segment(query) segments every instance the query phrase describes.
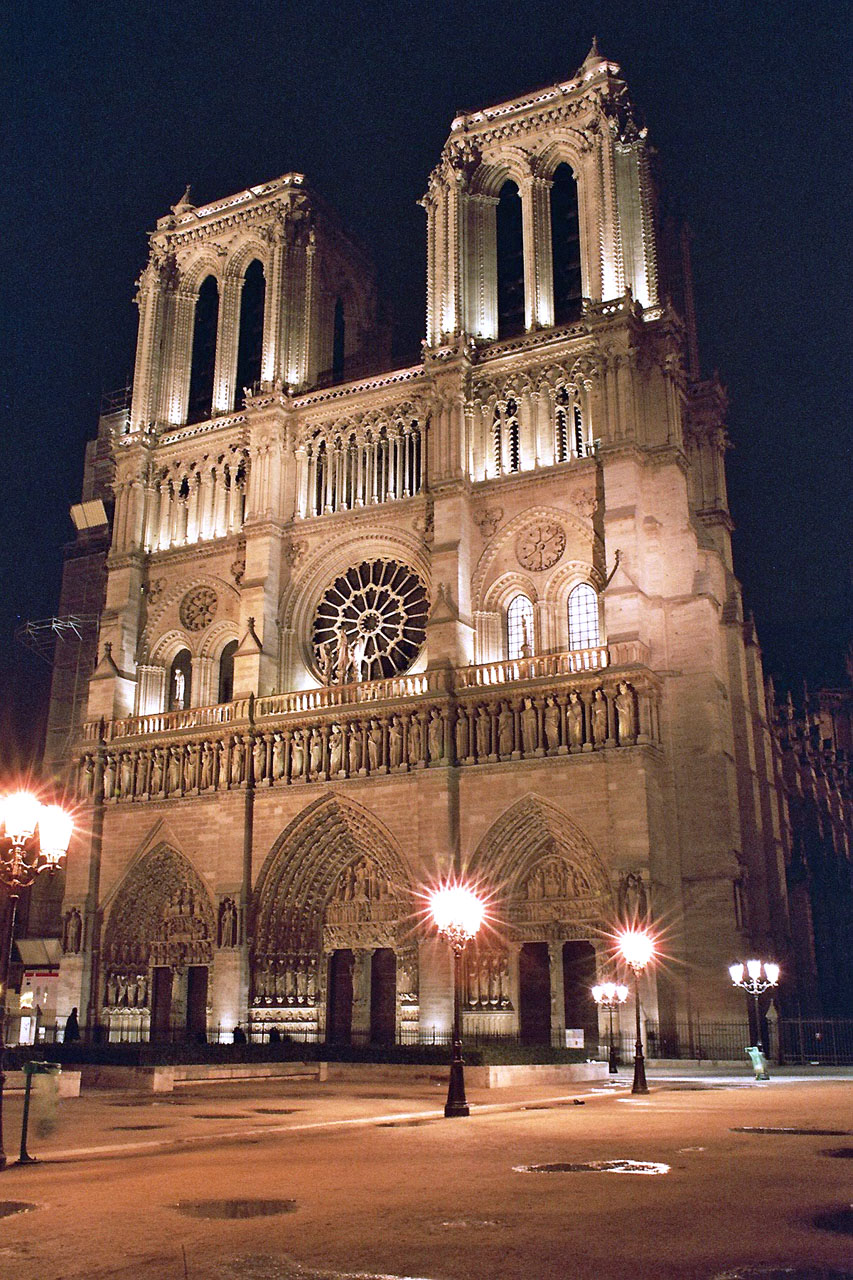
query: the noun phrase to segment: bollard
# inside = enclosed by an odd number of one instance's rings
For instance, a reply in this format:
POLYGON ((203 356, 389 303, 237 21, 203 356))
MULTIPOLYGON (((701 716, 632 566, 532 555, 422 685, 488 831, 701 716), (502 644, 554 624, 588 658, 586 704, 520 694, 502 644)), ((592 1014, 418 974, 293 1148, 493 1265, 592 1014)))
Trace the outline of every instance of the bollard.
POLYGON ((23 1070, 26 1078, 19 1160, 19 1164, 30 1164, 38 1161, 27 1152, 27 1140, 32 1080, 34 1074, 57 1075, 61 1072, 61 1065, 57 1063, 31 1061, 23 1064, 23 1070))

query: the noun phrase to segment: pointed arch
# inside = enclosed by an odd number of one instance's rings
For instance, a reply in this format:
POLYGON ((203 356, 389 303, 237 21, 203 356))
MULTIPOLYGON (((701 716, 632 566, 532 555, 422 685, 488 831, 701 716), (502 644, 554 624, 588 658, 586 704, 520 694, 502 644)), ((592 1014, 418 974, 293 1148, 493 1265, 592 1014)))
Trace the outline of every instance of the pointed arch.
POLYGON ((390 886, 397 908, 407 900, 413 902, 411 879, 393 836, 381 822, 365 808, 342 795, 332 794, 321 798, 297 816, 275 842, 259 875, 254 898, 254 943, 256 955, 298 950, 319 950, 325 911, 346 868, 360 860, 368 860, 390 886))
POLYGON ((103 949, 104 966, 107 971, 131 964, 145 966, 152 962, 152 949, 163 952, 153 957, 155 963, 188 964, 206 964, 211 962, 215 932, 215 914, 209 895, 199 875, 188 858, 171 845, 162 841, 132 864, 113 897, 105 927, 103 949), (180 931, 166 928, 169 918, 185 922, 180 931))
POLYGON ((511 903, 528 897, 527 888, 538 864, 557 859, 579 872, 578 879, 587 908, 587 917, 605 921, 614 917, 615 905, 610 878, 603 861, 590 840, 562 808, 538 795, 530 794, 511 805, 486 833, 474 853, 469 869, 473 879, 495 886, 500 897, 511 903))

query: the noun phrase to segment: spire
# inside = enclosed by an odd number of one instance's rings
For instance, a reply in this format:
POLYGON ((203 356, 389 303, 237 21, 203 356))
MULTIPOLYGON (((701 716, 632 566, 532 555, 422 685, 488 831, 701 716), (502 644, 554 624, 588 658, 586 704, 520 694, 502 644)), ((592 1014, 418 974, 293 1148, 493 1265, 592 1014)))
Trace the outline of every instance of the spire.
POLYGON ((172 208, 172 211, 176 216, 189 211, 195 207, 190 200, 191 185, 188 184, 182 197, 172 208))
POLYGON ((597 36, 593 36, 592 44, 588 53, 577 74, 581 78, 585 78, 602 65, 606 65, 607 61, 602 55, 598 47, 597 36))

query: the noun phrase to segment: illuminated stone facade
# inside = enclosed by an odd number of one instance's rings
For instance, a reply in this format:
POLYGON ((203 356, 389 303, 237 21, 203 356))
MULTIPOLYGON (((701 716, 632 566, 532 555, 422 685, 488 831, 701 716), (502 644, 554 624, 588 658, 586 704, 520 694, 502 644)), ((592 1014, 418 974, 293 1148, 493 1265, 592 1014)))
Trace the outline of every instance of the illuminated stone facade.
POLYGON ((178 1024, 193 1032, 237 1023, 335 1038, 429 1035, 448 1026, 451 995, 449 954, 417 920, 423 887, 457 868, 492 891, 495 922, 466 959, 466 1027, 542 1040, 579 1027, 596 1048, 599 1031, 587 988, 607 964, 607 938, 620 918, 648 914, 662 932, 668 959, 643 981, 647 1012, 663 1021, 742 1012, 725 967, 751 943, 785 955, 787 914, 780 830, 759 653, 743 623, 739 586, 732 570, 724 471, 724 398, 716 383, 698 381, 689 324, 668 301, 686 294, 667 279, 646 140, 616 66, 593 51, 571 81, 456 120, 427 190, 427 337, 419 364, 363 377, 389 365, 370 262, 296 173, 197 209, 185 198, 157 226, 139 286, 139 338, 131 407, 101 420, 101 483, 90 488, 89 539, 109 541, 97 656, 72 761, 85 821, 69 861, 64 911, 77 927, 62 962, 60 1014, 73 1005, 116 1036, 178 1024), (516 277, 506 244, 518 232, 516 277))

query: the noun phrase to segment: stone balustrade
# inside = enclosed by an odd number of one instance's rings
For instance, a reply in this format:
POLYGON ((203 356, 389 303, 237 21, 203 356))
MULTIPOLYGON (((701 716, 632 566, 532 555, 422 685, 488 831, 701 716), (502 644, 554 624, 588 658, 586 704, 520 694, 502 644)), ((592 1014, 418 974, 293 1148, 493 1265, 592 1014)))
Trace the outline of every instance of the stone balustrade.
POLYGON ((179 722, 192 711, 112 722, 102 748, 83 750, 79 763, 79 791, 82 798, 102 797, 108 802, 173 798, 241 788, 309 784, 320 781, 403 773, 432 767, 471 766, 630 747, 659 742, 660 685, 650 671, 632 671, 630 682, 612 667, 600 672, 533 677, 520 691, 486 685, 450 688, 450 671, 371 682, 382 690, 374 703, 364 697, 370 686, 341 686, 309 691, 330 700, 302 708, 289 701, 294 695, 226 704, 226 708, 202 708, 200 712, 229 711, 229 716, 186 725, 179 722), (153 722, 151 734, 174 734, 143 745, 138 742, 140 722, 153 722), (197 732, 177 738, 173 730, 192 727, 197 732), (347 701, 350 689, 363 695, 347 701), (116 729, 130 730, 122 739, 116 729))

